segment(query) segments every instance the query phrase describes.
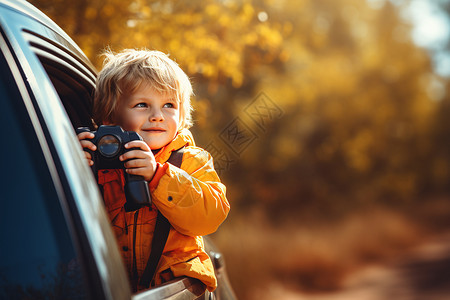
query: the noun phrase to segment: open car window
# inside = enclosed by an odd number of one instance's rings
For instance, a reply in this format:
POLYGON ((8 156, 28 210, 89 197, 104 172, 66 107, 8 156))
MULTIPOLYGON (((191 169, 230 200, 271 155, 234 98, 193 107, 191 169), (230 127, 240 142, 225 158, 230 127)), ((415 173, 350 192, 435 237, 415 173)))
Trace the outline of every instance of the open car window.
POLYGON ((92 102, 95 85, 95 71, 92 66, 81 60, 70 52, 56 43, 33 32, 24 30, 23 33, 25 38, 29 43, 33 52, 37 55, 57 92, 62 102, 74 128, 83 127, 93 127, 92 114, 92 102))

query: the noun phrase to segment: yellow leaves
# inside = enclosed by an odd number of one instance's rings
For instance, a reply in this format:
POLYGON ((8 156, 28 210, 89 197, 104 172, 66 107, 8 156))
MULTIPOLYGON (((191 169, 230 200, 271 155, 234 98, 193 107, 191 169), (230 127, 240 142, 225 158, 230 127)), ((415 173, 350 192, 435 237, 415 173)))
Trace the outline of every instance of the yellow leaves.
MULTIPOLYGON (((58 23, 64 24, 65 28, 76 41, 79 37, 87 40, 82 43, 96 65, 100 68, 101 64, 95 52, 99 53, 108 44, 114 49, 144 47, 169 52, 192 72, 201 74, 210 80, 221 81, 230 80, 235 88, 240 87, 246 79, 244 65, 248 68, 260 63, 266 64, 278 59, 286 61, 289 56, 286 51, 282 52, 283 34, 290 34, 293 25, 288 22, 280 23, 270 19, 270 10, 258 7, 261 3, 252 0, 239 2, 235 1, 220 1, 210 0, 185 2, 145 0, 122 1, 116 0, 91 0, 80 6, 73 3, 59 3, 57 7, 53 7, 58 23), (257 55, 248 55, 249 51, 257 53, 257 55), (263 12, 264 18, 260 17, 263 12)), ((40 3, 46 0, 35 0, 40 3)))
POLYGON ((152 9, 148 6, 144 5, 146 6, 141 7, 140 11, 139 9, 139 13, 140 13, 142 18, 151 18, 152 14, 152 9))
POLYGON ((220 15, 221 9, 219 5, 217 4, 208 4, 205 8, 205 13, 210 17, 215 18, 220 15))
POLYGON ((284 22, 281 29, 281 32, 283 36, 288 36, 293 30, 293 26, 292 22, 284 22))
POLYGON ((206 64, 200 64, 200 68, 199 69, 199 64, 195 65, 197 66, 196 72, 200 73, 206 77, 208 78, 212 78, 216 73, 217 69, 218 68, 213 65, 209 63, 204 63, 206 64))
POLYGON ((279 54, 279 58, 281 62, 285 63, 289 60, 290 56, 289 52, 285 50, 284 50, 279 54))
POLYGON ((348 161, 350 166, 359 172, 363 173, 369 170, 372 162, 370 150, 375 146, 375 140, 372 132, 368 130, 361 130, 353 137, 349 137, 346 141, 343 146, 344 152, 347 156, 348 161))
POLYGON ((252 18, 253 18, 255 13, 254 9, 252 5, 248 3, 245 3, 242 8, 240 15, 241 21, 244 23, 249 23, 252 18))
POLYGON ((235 19, 233 17, 226 15, 220 15, 218 19, 217 20, 218 24, 219 24, 223 27, 228 27, 234 23, 235 19))
POLYGON ((266 23, 262 23, 257 26, 256 29, 259 39, 259 45, 264 49, 273 50, 281 45, 281 43, 283 39, 279 31, 273 29, 266 23))
POLYGON ((314 57, 311 67, 307 71, 313 82, 320 83, 321 89, 328 94, 333 94, 338 93, 343 95, 352 93, 355 89, 358 82, 355 71, 348 56, 347 58, 343 53, 331 53, 326 57, 314 57))
POLYGON ((96 18, 97 16, 97 9, 96 9, 93 7, 88 7, 85 12, 85 13, 84 17, 89 20, 92 20, 96 18))
POLYGON ((257 33, 253 32, 249 32, 245 34, 244 35, 242 38, 243 42, 248 45, 252 45, 251 46, 255 45, 258 40, 258 36, 257 33))
POLYGON ((450 171, 448 167, 447 161, 445 157, 436 157, 432 165, 432 174, 436 181, 442 184, 447 185, 448 185, 448 183, 447 179, 448 179, 450 175, 450 171))
MULTIPOLYGON (((270 23, 260 24, 255 17, 255 10, 251 4, 246 3, 241 6, 234 5, 223 5, 216 2, 209 2, 203 9, 202 13, 194 13, 190 11, 182 12, 174 12, 169 23, 164 23, 161 35, 165 37, 171 37, 161 49, 169 49, 170 52, 187 66, 189 72, 200 73, 205 77, 214 80, 221 78, 230 78, 234 87, 240 87, 245 79, 243 65, 243 58, 248 47, 256 47, 261 49, 266 53, 259 58, 262 62, 266 63, 271 61, 278 56, 282 38, 277 29, 271 28, 270 23)), ((158 26, 155 26, 148 35, 157 34, 158 26)), ((286 51, 281 57, 287 59, 286 51)), ((158 23, 159 20, 152 20, 158 23)), ((151 29, 147 26, 143 28, 151 29)))
POLYGON ((106 6, 105 4, 101 10, 102 14, 105 14, 103 15, 107 17, 111 17, 113 16, 115 12, 115 8, 114 6, 110 4, 106 4, 106 6))

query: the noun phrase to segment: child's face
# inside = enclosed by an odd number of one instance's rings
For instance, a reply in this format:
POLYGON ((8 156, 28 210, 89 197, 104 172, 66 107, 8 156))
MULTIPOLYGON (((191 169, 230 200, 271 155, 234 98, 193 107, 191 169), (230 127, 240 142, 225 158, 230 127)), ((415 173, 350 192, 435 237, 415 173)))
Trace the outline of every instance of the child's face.
POLYGON ((152 150, 162 148, 174 139, 178 129, 180 121, 180 107, 176 100, 169 95, 162 94, 147 85, 142 85, 133 93, 122 96, 119 100, 119 104, 116 111, 115 120, 116 125, 120 125, 124 130, 137 132, 149 146, 152 150))

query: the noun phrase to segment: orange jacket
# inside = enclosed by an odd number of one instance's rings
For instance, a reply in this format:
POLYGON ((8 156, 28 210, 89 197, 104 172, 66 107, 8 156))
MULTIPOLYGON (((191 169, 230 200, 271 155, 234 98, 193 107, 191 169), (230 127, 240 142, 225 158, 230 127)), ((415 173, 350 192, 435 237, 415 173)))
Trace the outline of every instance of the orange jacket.
POLYGON ((196 278, 202 281, 210 292, 214 290, 217 284, 212 263, 204 249, 202 235, 213 233, 224 220, 229 212, 230 207, 225 195, 226 188, 221 182, 214 169, 212 157, 204 150, 195 146, 192 136, 188 130, 183 130, 174 140, 158 152, 155 156, 158 166, 156 173, 150 184, 152 203, 152 209, 145 207, 133 212, 125 212, 124 207, 125 202, 123 170, 102 170, 98 172, 98 180, 103 189, 104 201, 116 235, 132 285, 139 290, 144 288, 137 285, 149 258, 158 209, 168 219, 172 226, 156 272, 155 281, 156 286, 164 281, 164 275, 169 269, 174 277, 185 276, 196 278), (178 150, 185 145, 181 168, 176 167, 166 162, 173 150, 178 150))

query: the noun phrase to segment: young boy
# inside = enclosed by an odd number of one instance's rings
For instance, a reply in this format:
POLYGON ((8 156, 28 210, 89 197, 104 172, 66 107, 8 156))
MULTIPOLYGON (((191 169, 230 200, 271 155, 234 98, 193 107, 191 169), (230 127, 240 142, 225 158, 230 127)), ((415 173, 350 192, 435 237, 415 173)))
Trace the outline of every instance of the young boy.
MULTIPOLYGON (((209 291, 213 291, 217 284, 212 263, 204 249, 202 236, 213 233, 227 216, 230 207, 225 195, 225 188, 214 169, 212 157, 204 150, 195 146, 194 140, 188 129, 192 124, 190 99, 193 93, 191 84, 186 74, 166 55, 158 51, 136 50, 126 50, 117 54, 107 53, 104 67, 99 74, 94 101, 94 121, 99 125, 117 125, 128 131, 136 131, 144 141, 130 141, 124 148, 140 148, 125 153, 119 159, 125 162, 126 173, 143 176, 148 181, 153 207, 143 207, 135 211, 126 212, 124 206, 125 200, 123 170, 99 170, 98 175, 98 182, 102 188, 105 205, 113 226, 128 271, 132 286, 135 291, 147 288, 138 284, 149 258, 158 210, 166 217, 172 226, 152 284, 157 285, 177 277, 184 276, 196 278, 202 281, 209 291), (167 162, 172 152, 184 147, 184 151, 180 168, 167 162)), ((78 135, 82 147, 95 151, 97 147, 87 139, 93 139, 94 133, 84 132, 78 135)), ((85 151, 89 164, 93 164, 91 155, 85 151)))

